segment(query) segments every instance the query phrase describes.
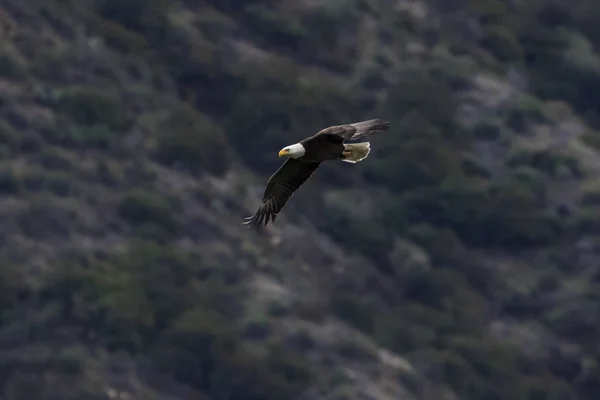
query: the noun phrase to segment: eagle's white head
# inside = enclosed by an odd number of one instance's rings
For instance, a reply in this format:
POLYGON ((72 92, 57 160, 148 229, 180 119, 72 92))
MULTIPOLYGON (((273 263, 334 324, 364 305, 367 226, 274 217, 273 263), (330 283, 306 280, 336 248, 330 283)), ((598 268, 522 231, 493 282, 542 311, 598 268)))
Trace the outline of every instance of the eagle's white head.
POLYGON ((295 143, 297 144, 290 145, 285 147, 279 151, 279 157, 287 156, 288 157, 297 158, 302 157, 305 153, 306 151, 304 147, 301 143, 295 143))

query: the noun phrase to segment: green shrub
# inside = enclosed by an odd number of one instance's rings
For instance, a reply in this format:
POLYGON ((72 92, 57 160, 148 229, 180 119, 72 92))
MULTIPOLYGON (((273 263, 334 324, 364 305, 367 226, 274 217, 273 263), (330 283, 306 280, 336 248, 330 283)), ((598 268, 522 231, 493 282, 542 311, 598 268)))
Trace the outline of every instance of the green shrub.
POLYGON ((180 226, 176 216, 178 212, 177 203, 160 195, 139 189, 132 189, 125 197, 118 206, 118 215, 138 229, 142 236, 158 238, 166 238, 171 237, 177 234, 180 226))
POLYGON ((526 186, 515 184, 500 184, 491 186, 488 192, 488 202, 486 206, 486 211, 482 227, 488 225, 481 239, 513 245, 520 246, 548 244, 559 238, 563 228, 554 217, 546 213, 540 207, 536 193, 526 186))
POLYGON ((457 265, 464 262, 467 258, 468 254, 464 244, 454 231, 448 228, 439 228, 427 223, 418 223, 410 226, 406 231, 406 238, 414 242, 423 248, 427 253, 431 259, 432 265, 457 265))
POLYGON ((45 169, 33 168, 25 171, 21 177, 24 189, 30 192, 37 193, 49 192, 59 197, 63 197, 76 194, 76 182, 72 175, 66 171, 46 171, 45 169))
POLYGON ((12 79, 21 77, 23 73, 23 69, 9 54, 2 52, 0 55, 0 76, 6 78, 12 79))
POLYGON ((506 115, 505 117, 509 126, 518 132, 524 132, 529 124, 536 123, 541 123, 548 122, 548 118, 544 109, 544 104, 539 100, 533 97, 527 96, 521 96, 517 101, 511 102, 506 111, 506 115))
POLYGON ((350 211, 343 210, 336 206, 331 207, 326 207, 325 216, 319 223, 323 230, 344 245, 356 252, 361 253, 376 260, 383 265, 387 263, 386 255, 392 247, 392 239, 385 225, 380 224, 378 220, 361 218, 350 211), (354 232, 352 236, 347 236, 347 232, 354 232))
POLYGON ((526 166, 543 172, 552 177, 558 177, 563 169, 567 169, 572 177, 581 177, 583 173, 579 163, 576 157, 563 153, 559 150, 547 149, 532 149, 522 148, 514 151, 507 157, 506 166, 513 167, 526 166))
POLYGON ((252 29, 253 33, 258 34, 261 39, 271 42, 273 38, 278 37, 276 42, 286 46, 298 46, 308 33, 307 27, 302 24, 299 18, 291 17, 279 13, 271 7, 261 4, 255 3, 244 6, 244 12, 252 29))
POLYGON ((539 205, 539 194, 533 191, 533 188, 512 180, 492 182, 491 184, 482 185, 460 180, 456 181, 446 181, 442 185, 420 189, 407 194, 389 211, 390 221, 406 221, 399 225, 406 227, 406 223, 427 223, 440 228, 449 228, 455 231, 460 238, 469 244, 477 246, 518 246, 540 244, 556 239, 562 231, 558 222, 544 212, 539 205))
POLYGON ((118 50, 128 54, 136 54, 144 56, 151 56, 151 47, 145 37, 137 32, 131 30, 116 22, 108 20, 99 20, 97 24, 97 28, 100 34, 105 40, 107 45, 118 50))
POLYGON ((596 131, 589 131, 584 134, 581 137, 582 142, 596 150, 600 150, 600 133, 596 131))
POLYGON ((489 24, 484 27, 484 36, 482 42, 483 46, 487 47, 501 62, 513 61, 519 61, 523 55, 523 50, 519 42, 517 37, 509 27, 501 24, 489 24))
MULTIPOLYGON (((373 158, 366 168, 365 177, 375 183, 384 184, 396 193, 401 193, 424 186, 439 184, 448 177, 460 175, 461 169, 461 157, 454 149, 439 139, 428 139, 428 135, 436 135, 439 131, 431 126, 422 128, 417 125, 413 125, 411 131, 415 134, 421 134, 421 138, 403 140, 401 135, 395 134, 381 139, 382 145, 377 158, 373 158), (398 136, 391 139, 390 136, 398 136)), ((403 125, 396 129, 404 129, 403 125)))
POLYGON ((121 131, 128 129, 130 122, 125 105, 122 101, 119 93, 110 90, 95 88, 85 88, 74 88, 66 90, 60 94, 57 105, 59 111, 71 117, 76 123, 87 126, 102 125, 114 130, 121 131))
POLYGON ((93 260, 88 268, 70 264, 54 270, 40 294, 45 304, 51 303, 61 311, 63 318, 76 321, 83 331, 95 334, 99 343, 116 352, 126 351, 133 356, 141 354, 163 373, 218 400, 230 400, 238 398, 265 400, 294 399, 305 390, 312 373, 302 358, 285 348, 267 346, 264 357, 247 352, 236 323, 237 314, 235 310, 241 306, 245 291, 239 284, 221 286, 210 280, 199 281, 198 269, 210 268, 203 261, 174 247, 157 245, 145 242, 130 246, 123 253, 111 255, 103 260, 93 260), (72 306, 76 297, 77 307, 72 306))
POLYGON ((16 129, 4 120, 0 122, 0 151, 6 156, 14 156, 35 153, 44 146, 44 139, 38 130, 29 129, 23 130, 16 129))
POLYGON ((435 330, 407 320, 395 314, 390 313, 379 317, 377 321, 374 336, 380 343, 393 351, 403 354, 414 352, 434 345, 437 338, 435 330))
POLYGON ((595 95, 600 89, 600 59, 594 51, 593 46, 587 39, 574 30, 561 28, 552 29, 534 24, 530 24, 521 35, 524 45, 529 68, 532 72, 530 81, 533 92, 545 99, 562 99, 570 104, 578 112, 588 117, 591 121, 595 123, 594 111, 598 106, 599 102, 595 95))
POLYGON ((447 379, 452 386, 461 393, 477 399, 496 398, 504 398, 527 399, 527 390, 523 380, 518 379, 519 374, 517 360, 517 351, 507 346, 499 345, 491 341, 487 342, 473 338, 463 337, 450 337, 445 343, 445 348, 450 352, 461 358, 468 367, 461 370, 448 369, 447 379))
POLYGON ((600 227, 598 223, 598 218, 600 218, 600 207, 596 206, 588 207, 578 210, 573 217, 573 223, 576 230, 579 234, 592 234, 594 235, 600 233, 600 227))
POLYGON ((477 66, 469 57, 441 57, 432 61, 431 61, 426 65, 429 69, 431 76, 449 86, 454 91, 464 90, 469 87, 473 75, 477 70, 477 66))
POLYGON ((428 254, 423 249, 416 245, 407 241, 401 240, 396 240, 389 256, 392 265, 394 269, 394 275, 399 281, 408 285, 414 280, 419 280, 423 278, 427 279, 430 273, 432 268, 428 254))
POLYGON ((473 129, 473 132, 476 138, 482 140, 487 140, 491 141, 494 140, 499 139, 502 131, 502 127, 500 123, 484 120, 476 124, 473 129))
POLYGON ((59 171, 70 172, 72 166, 72 162, 63 150, 59 148, 55 147, 45 146, 41 151, 35 158, 36 158, 38 164, 45 169, 52 171, 59 171))
POLYGON ((4 109, 9 105, 10 101, 6 95, 2 94, 0 94, 0 111, 2 111, 4 109))
MULTIPOLYGON (((463 134, 456 120, 456 115, 459 103, 456 101, 454 93, 449 83, 449 78, 435 73, 435 65, 420 64, 416 66, 410 65, 399 77, 397 85, 393 88, 388 100, 390 115, 397 115, 398 120, 407 115, 417 112, 423 116, 426 123, 438 129, 440 137, 464 142, 463 134)), ((419 137, 418 133, 407 129, 407 134, 419 137)))
MULTIPOLYGON (((23 269, 11 264, 7 263, 3 260, 0 264, 0 306, 3 311, 6 311, 18 305, 32 293, 33 289, 28 283, 26 273, 24 273, 23 269)), ((4 322, 1 314, 0 316, 0 321, 4 322)))
POLYGON ((117 186, 124 181, 124 174, 121 168, 117 165, 107 160, 99 160, 96 167, 96 171, 98 179, 104 184, 110 186, 117 186))
POLYGON ((548 198, 548 186, 550 182, 550 178, 542 171, 526 166, 518 166, 520 167, 513 168, 497 178, 497 182, 501 182, 507 185, 514 185, 517 187, 521 187, 531 194, 532 205, 536 204, 542 209, 548 198))
POLYGON ((506 4, 500 0, 483 0, 479 1, 475 0, 469 0, 467 3, 472 11, 478 16, 482 23, 487 24, 491 24, 500 23, 506 20, 509 15, 509 10, 506 4))
POLYGON ((155 33, 154 30, 158 30, 161 25, 165 23, 169 5, 169 2, 164 0, 132 0, 125 2, 117 0, 95 0, 96 8, 101 16, 108 20, 113 21, 133 30, 151 35, 155 33))
POLYGON ((397 213, 402 213, 405 219, 412 223, 428 223, 434 226, 443 227, 453 227, 466 233, 466 229, 460 229, 460 225, 467 224, 474 219, 474 208, 482 202, 484 192, 476 186, 470 186, 463 183, 447 181, 438 186, 431 186, 411 192, 404 196, 401 201, 396 204, 397 213))
POLYGON ((41 196, 33 198, 24 209, 20 210, 16 216, 21 232, 28 237, 34 239, 39 240, 51 238, 55 239, 59 238, 66 239, 70 236, 72 232, 76 231, 79 223, 76 211, 68 208, 63 205, 57 205, 51 196, 43 193, 41 196))
POLYGON ((111 348, 138 350, 159 334, 166 324, 176 319, 178 315, 197 300, 196 292, 190 292, 190 285, 194 278, 193 269, 194 265, 189 255, 167 246, 154 245, 145 242, 131 244, 123 253, 109 255, 102 260, 91 260, 91 268, 70 264, 65 265, 54 272, 45 290, 45 296, 67 303, 70 296, 77 294, 84 299, 79 310, 64 310, 79 314, 70 317, 77 317, 83 328, 97 331, 103 344, 111 348), (153 330, 156 335, 148 335, 153 330))
POLYGON ((359 296, 351 294, 339 293, 333 296, 331 300, 331 305, 333 313, 339 318, 349 323, 361 331, 368 334, 373 333, 374 311, 374 305, 359 296))
POLYGON ((401 353, 410 353, 425 349, 435 344, 440 334, 450 327, 452 322, 451 318, 438 310, 414 301, 410 297, 403 300, 402 306, 388 311, 375 314, 375 336, 394 351, 401 353))
POLYGON ((91 149, 106 150, 111 150, 120 145, 120 136, 107 125, 99 124, 94 125, 71 125, 63 135, 64 139, 59 141, 67 145, 74 147, 82 147, 91 149))
POLYGON ((8 167, 0 168, 0 193, 4 195, 9 195, 18 193, 21 187, 21 182, 19 178, 15 172, 13 168, 8 167))
POLYGON ((19 138, 20 136, 18 132, 3 119, 0 123, 0 143, 9 147, 12 147, 19 142, 19 138))
POLYGON ((207 117, 197 112, 191 106, 184 106, 173 113, 162 126, 155 155, 159 161, 168 165, 182 167, 196 173, 204 170, 216 174, 222 174, 228 169, 232 156, 224 131, 207 117))
POLYGON ((268 319, 261 319, 259 320, 249 321, 244 328, 243 337, 247 339, 254 340, 263 341, 267 339, 272 333, 272 328, 271 324, 268 319))
POLYGON ((595 181, 587 184, 583 187, 582 191, 582 195, 581 204, 584 206, 600 206, 600 182, 595 181))
POLYGON ((491 174, 489 170, 484 164, 484 163, 475 156, 466 156, 461 163, 461 168, 465 176, 486 179, 491 177, 491 174))
POLYGON ((290 312, 290 307, 286 304, 282 304, 281 302, 274 300, 273 300, 269 302, 267 311, 269 316, 276 318, 288 316, 290 312))

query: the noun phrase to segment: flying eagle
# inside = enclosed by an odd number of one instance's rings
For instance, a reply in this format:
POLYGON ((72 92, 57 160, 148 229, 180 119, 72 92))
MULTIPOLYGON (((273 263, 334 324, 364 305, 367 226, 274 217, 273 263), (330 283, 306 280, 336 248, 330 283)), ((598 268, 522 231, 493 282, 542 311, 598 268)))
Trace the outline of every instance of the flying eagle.
POLYGON ((388 131, 390 126, 389 122, 378 119, 371 120, 344 125, 332 126, 323 129, 314 135, 294 144, 284 147, 279 153, 279 157, 285 156, 289 157, 278 170, 272 175, 267 184, 260 207, 253 216, 246 218, 245 224, 258 226, 262 224, 266 226, 269 221, 274 222, 277 215, 299 187, 310 178, 322 162, 332 160, 339 160, 350 163, 356 163, 365 159, 370 154, 370 146, 369 142, 349 144, 344 143, 345 140, 357 140, 368 136, 374 133, 388 131))

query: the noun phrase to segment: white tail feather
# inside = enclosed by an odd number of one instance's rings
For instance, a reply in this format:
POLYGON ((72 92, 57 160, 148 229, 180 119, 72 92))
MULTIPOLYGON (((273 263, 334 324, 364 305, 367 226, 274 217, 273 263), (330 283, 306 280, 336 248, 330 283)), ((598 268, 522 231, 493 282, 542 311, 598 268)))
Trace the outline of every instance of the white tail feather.
POLYGON ((350 163, 355 163, 364 160, 369 155, 370 151, 370 142, 361 142, 363 143, 344 144, 345 151, 350 151, 350 155, 343 158, 342 161, 350 163))

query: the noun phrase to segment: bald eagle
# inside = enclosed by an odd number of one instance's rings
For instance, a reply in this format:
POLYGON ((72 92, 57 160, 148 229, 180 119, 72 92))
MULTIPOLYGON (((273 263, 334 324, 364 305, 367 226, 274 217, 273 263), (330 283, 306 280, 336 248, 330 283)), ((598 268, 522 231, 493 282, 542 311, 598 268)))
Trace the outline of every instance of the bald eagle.
POLYGON ((254 225, 258 227, 262 224, 267 225, 269 221, 274 222, 278 214, 297 189, 311 177, 322 162, 332 160, 339 160, 350 163, 356 163, 365 159, 370 154, 370 143, 366 142, 350 144, 344 143, 345 140, 357 140, 368 136, 374 133, 388 131, 390 126, 389 122, 378 119, 364 121, 345 125, 331 126, 323 129, 314 135, 294 144, 285 147, 279 151, 279 157, 288 157, 281 167, 271 176, 266 186, 261 204, 255 214, 247 218, 245 224, 249 226, 254 225))

